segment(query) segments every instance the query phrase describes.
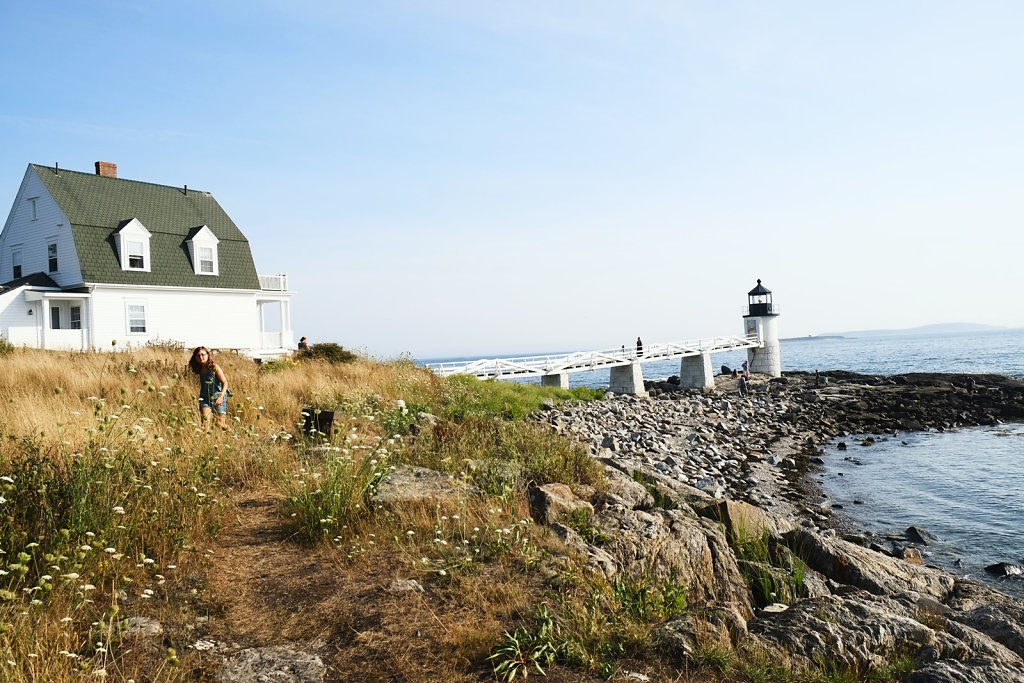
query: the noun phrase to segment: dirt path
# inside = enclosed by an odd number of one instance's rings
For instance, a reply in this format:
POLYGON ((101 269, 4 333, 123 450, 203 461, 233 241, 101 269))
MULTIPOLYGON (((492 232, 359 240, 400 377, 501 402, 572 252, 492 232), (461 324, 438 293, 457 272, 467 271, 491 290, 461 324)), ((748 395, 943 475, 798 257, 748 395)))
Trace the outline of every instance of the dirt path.
POLYGON ((423 677, 424 664, 437 661, 436 649, 445 642, 447 629, 437 613, 444 610, 442 599, 428 592, 398 591, 389 588, 395 579, 408 579, 406 566, 386 551, 377 552, 372 558, 346 565, 334 550, 310 548, 292 539, 293 529, 282 515, 276 498, 266 493, 243 492, 235 498, 235 511, 213 545, 202 596, 210 618, 194 635, 191 648, 203 660, 200 667, 208 676, 249 648, 282 648, 319 657, 324 664, 322 679, 297 677, 281 680, 368 681, 432 680, 433 676, 423 677))

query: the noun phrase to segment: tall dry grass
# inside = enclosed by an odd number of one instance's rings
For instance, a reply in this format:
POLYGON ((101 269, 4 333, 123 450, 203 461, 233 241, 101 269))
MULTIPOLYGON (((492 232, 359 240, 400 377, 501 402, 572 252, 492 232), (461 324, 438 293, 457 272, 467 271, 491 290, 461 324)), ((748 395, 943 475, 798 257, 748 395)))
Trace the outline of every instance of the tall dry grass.
MULTIPOLYGON (((215 358, 227 375, 230 390, 227 431, 206 432, 197 408, 198 380, 187 368, 189 352, 158 348, 108 353, 61 353, 21 349, 0 358, 0 560, 0 680, 69 680, 81 671, 112 675, 126 672, 116 653, 127 621, 117 604, 126 597, 138 604, 168 598, 188 574, 196 554, 220 528, 227 505, 227 487, 242 486, 275 489, 306 466, 301 433, 302 409, 394 401, 401 394, 427 402, 438 390, 438 378, 407 363, 382 365, 364 359, 342 366, 307 361, 280 372, 266 372, 250 359, 225 353, 215 358)), ((375 442, 384 431, 371 414, 355 411, 343 425, 354 443, 375 442)), ((175 657, 169 655, 165 672, 152 679, 175 679, 175 657)))

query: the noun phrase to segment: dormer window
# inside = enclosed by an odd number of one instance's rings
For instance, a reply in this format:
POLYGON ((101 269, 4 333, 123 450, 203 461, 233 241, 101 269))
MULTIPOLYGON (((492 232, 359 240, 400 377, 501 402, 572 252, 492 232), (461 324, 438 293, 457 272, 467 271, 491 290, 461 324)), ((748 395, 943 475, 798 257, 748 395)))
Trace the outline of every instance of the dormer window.
POLYGON ((218 252, 217 247, 219 240, 206 225, 195 230, 187 242, 194 269, 195 275, 214 276, 219 275, 218 252))
POLYGON ((139 220, 134 218, 119 229, 114 235, 122 270, 129 271, 137 271, 150 272, 150 238, 151 234, 139 220))

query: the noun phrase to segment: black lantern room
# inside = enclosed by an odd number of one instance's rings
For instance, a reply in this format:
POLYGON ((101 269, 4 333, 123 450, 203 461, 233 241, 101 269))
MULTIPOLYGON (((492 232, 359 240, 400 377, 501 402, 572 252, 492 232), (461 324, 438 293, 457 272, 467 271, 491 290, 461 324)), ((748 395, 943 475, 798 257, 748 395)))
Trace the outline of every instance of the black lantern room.
POLYGON ((756 287, 748 292, 748 311, 746 316, 761 316, 778 315, 778 312, 772 302, 772 293, 761 284, 761 280, 758 278, 756 287))

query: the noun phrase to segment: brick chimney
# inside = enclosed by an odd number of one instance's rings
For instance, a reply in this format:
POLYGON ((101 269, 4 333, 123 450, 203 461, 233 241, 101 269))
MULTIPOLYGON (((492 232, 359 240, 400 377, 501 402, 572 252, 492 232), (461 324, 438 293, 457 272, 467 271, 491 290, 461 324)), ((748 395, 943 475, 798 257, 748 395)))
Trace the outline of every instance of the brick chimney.
POLYGON ((97 161, 95 164, 95 174, 103 177, 117 178, 117 164, 109 162, 97 161))

